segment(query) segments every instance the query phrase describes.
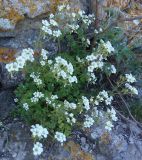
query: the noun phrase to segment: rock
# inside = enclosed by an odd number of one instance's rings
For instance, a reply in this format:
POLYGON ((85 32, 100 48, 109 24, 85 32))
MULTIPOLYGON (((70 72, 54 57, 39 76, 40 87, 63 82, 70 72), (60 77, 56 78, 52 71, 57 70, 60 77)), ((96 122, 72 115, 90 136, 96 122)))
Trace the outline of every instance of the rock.
POLYGON ((6 138, 1 136, 2 135, 3 131, 0 131, 0 139, 2 139, 2 140, 7 139, 7 141, 5 140, 5 145, 3 145, 2 154, 0 154, 0 159, 13 160, 23 160, 34 159, 31 153, 32 147, 29 147, 33 145, 32 144, 31 138, 29 132, 29 128, 25 126, 23 128, 23 124, 20 122, 13 120, 13 122, 11 123, 5 124, 4 128, 8 128, 8 130, 4 131, 5 132, 7 133, 7 137, 6 138))
POLYGON ((18 84, 22 82, 24 80, 24 76, 23 74, 19 72, 20 73, 15 73, 12 77, 8 72, 5 67, 5 64, 4 63, 0 63, 0 80, 1 90, 8 89, 13 89, 18 86, 18 84))
MULTIPOLYGON (((14 0, 0 0, 0 29, 5 30, 13 30, 18 22, 26 18, 26 17, 30 18, 34 18, 42 14, 49 12, 49 11, 54 12, 55 12, 55 8, 60 4, 60 1, 58 0, 35 0, 14 0)), ((82 9, 83 7, 83 6, 81 2, 78 0, 71 0, 69 1, 72 7, 73 8, 78 9, 82 9)), ((87 1, 85 0, 83 0, 83 2, 87 1)), ((87 3, 83 3, 83 4, 87 4, 87 3)), ((65 0, 61 1, 64 2, 65 0)))
POLYGON ((0 17, 0 28, 5 30, 14 29, 17 22, 25 18, 25 14, 26 15, 31 18, 35 17, 43 13, 47 13, 45 12, 49 11, 49 7, 51 4, 49 0, 36 0, 38 1, 30 0, 31 1, 25 0, 13 0, 7 1, 9 0, 3 0, 5 1, 0 1, 0 10, 1 8, 0 17))
MULTIPOLYGON (((10 53, 9 55, 6 50, 10 50, 13 54, 13 51, 20 52, 22 49, 27 48, 31 48, 35 50, 36 51, 42 49, 40 48, 44 48, 48 50, 49 52, 56 53, 58 49, 57 44, 53 41, 51 41, 48 37, 45 39, 43 40, 42 38, 42 42, 41 44, 40 30, 41 22, 42 18, 38 18, 34 19, 27 19, 20 22, 16 27, 14 31, 8 32, 6 35, 4 32, 0 32, 0 47, 1 45, 0 51, 5 53, 6 52, 7 54, 2 54, 8 56, 8 59, 12 59, 14 57, 10 57, 11 55, 10 53)), ((3 62, 5 60, 2 56, 3 60, 2 58, 3 62)))
MULTIPOLYGON (((137 126, 134 122, 131 122, 126 124, 123 122, 119 121, 113 130, 110 134, 104 134, 100 137, 98 142, 96 148, 100 149, 95 151, 95 157, 99 157, 99 158, 96 159, 101 159, 100 157, 104 157, 102 159, 111 160, 124 160, 122 159, 129 160, 137 160, 141 159, 142 153, 141 147, 142 143, 142 142, 139 138, 139 134, 140 136, 142 132, 142 129, 137 126)), ((97 129, 96 131, 98 131, 97 129)), ((94 131, 95 133, 95 130, 94 131)))
POLYGON ((15 107, 14 100, 13 102, 14 96, 13 91, 7 90, 0 92, 0 120, 3 119, 4 119, 12 112, 15 107))
POLYGON ((79 145, 73 141, 70 141, 68 142, 63 146, 57 143, 53 144, 52 143, 50 147, 48 144, 45 143, 50 143, 50 140, 46 141, 43 145, 44 146, 44 150, 43 154, 39 157, 34 157, 32 151, 33 142, 31 138, 30 128, 29 127, 25 125, 19 119, 15 119, 11 121, 8 121, 4 126, 5 130, 1 130, 0 128, 0 159, 7 160, 50 160, 48 159, 55 160, 67 160, 71 159, 76 160, 94 160, 93 155, 89 154, 91 153, 86 153, 82 151, 79 145))

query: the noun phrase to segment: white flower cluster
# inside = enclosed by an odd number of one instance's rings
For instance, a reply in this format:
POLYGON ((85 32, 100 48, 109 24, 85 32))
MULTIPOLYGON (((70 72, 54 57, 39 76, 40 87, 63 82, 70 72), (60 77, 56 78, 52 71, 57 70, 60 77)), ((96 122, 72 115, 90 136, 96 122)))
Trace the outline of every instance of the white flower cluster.
POLYGON ((61 143, 62 146, 63 144, 66 140, 66 136, 62 133, 60 132, 56 132, 54 138, 55 136, 55 139, 61 143))
POLYGON ((108 42, 107 40, 106 44, 102 39, 101 42, 109 54, 110 53, 115 51, 115 50, 109 40, 108 42))
POLYGON ((136 82, 136 78, 131 74, 125 74, 125 75, 127 82, 132 83, 136 82))
POLYGON ((105 102, 106 105, 111 105, 113 98, 113 97, 108 95, 108 93, 104 90, 102 91, 98 94, 94 103, 96 104, 94 105, 99 105, 100 102, 105 102))
POLYGON ((16 61, 8 64, 6 64, 6 68, 8 71, 9 72, 18 71, 24 67, 27 61, 29 61, 33 62, 34 60, 34 51, 32 49, 28 48, 29 49, 23 49, 21 55, 16 58, 16 61))
POLYGON ((95 29, 94 32, 95 33, 97 34, 103 32, 103 29, 101 28, 97 29, 99 30, 95 29))
POLYGON ((75 32, 79 29, 80 25, 79 27, 78 22, 80 21, 85 25, 83 26, 88 27, 93 21, 94 23, 95 18, 94 14, 92 14, 86 15, 84 11, 79 10, 77 13, 77 11, 73 11, 69 5, 67 4, 62 4, 64 5, 59 5, 57 9, 58 11, 55 15, 51 14, 50 13, 49 20, 42 20, 42 28, 41 28, 44 33, 55 38, 61 37, 62 33, 71 32, 69 33, 75 32))
POLYGON ((96 55, 93 54, 89 55, 86 57, 86 60, 90 63, 88 67, 88 72, 92 73, 94 70, 95 69, 102 69, 103 65, 104 65, 103 61, 103 57, 100 53, 100 55, 96 55))
POLYGON ((32 125, 30 130, 32 133, 32 135, 35 139, 36 137, 40 139, 47 138, 47 137, 49 133, 47 129, 42 126, 38 124, 34 124, 36 125, 32 125))
POLYGON ((44 97, 44 94, 41 92, 37 92, 39 91, 33 93, 33 97, 31 98, 31 102, 34 102, 35 103, 39 101, 39 99, 44 97))
MULTIPOLYGON (((49 133, 47 129, 42 126, 38 124, 34 124, 36 125, 32 125, 30 131, 32 132, 32 136, 35 138, 38 138, 39 140, 44 138, 48 138, 47 137, 49 133)), ((39 156, 43 151, 43 147, 42 143, 38 142, 37 141, 34 145, 33 149, 33 153, 35 156, 39 156)))
POLYGON ((111 65, 110 68, 110 72, 114 74, 116 74, 116 69, 114 65, 111 65))
POLYGON ((46 99, 46 103, 47 105, 51 105, 51 103, 54 108, 57 107, 56 108, 61 106, 59 103, 56 107, 55 101, 56 99, 57 101, 58 97, 57 95, 52 95, 49 99, 49 97, 44 98, 46 99))
POLYGON ((38 142, 37 142, 34 144, 33 151, 34 156, 38 156, 42 154, 43 150, 43 146, 42 143, 38 142))
POLYGON ((58 6, 58 11, 60 12, 64 10, 64 9, 69 10, 70 10, 70 8, 69 4, 63 4, 58 6))
POLYGON ((104 57, 100 54, 98 55, 94 55, 93 53, 90 55, 86 56, 86 59, 89 64, 88 66, 88 70, 89 82, 92 82, 94 85, 97 79, 94 73, 94 70, 97 69, 101 69, 101 71, 104 65, 103 58, 104 57))
POLYGON ((31 79, 32 77, 34 81, 37 85, 41 85, 42 83, 42 81, 39 77, 41 76, 38 74, 36 75, 33 71, 30 75, 31 79))
POLYGON ((53 67, 51 67, 52 72, 53 72, 58 76, 56 77, 61 77, 65 80, 68 80, 69 83, 75 83, 73 82, 77 83, 77 79, 76 76, 72 76, 74 71, 73 65, 70 63, 69 63, 64 59, 59 56, 55 58, 55 65, 54 63, 53 67))
POLYGON ((106 130, 111 131, 114 126, 111 121, 107 121, 105 127, 106 130))
POLYGON ((86 116, 84 123, 84 127, 86 128, 90 128, 94 123, 94 119, 92 117, 86 116))
POLYGON ((83 106, 87 111, 90 109, 90 106, 88 98, 84 96, 82 96, 83 106))
POLYGON ((110 117, 113 121, 117 121, 119 119, 116 117, 116 113, 114 109, 112 107, 111 109, 107 109, 107 113, 108 113, 110 117))
POLYGON ((18 98, 14 98, 14 102, 17 103, 18 102, 18 98))
POLYGON ((76 119, 74 118, 74 114, 72 113, 65 112, 65 115, 68 117, 66 119, 68 120, 66 121, 72 125, 74 123, 76 123, 76 119))
POLYGON ((111 109, 107 109, 107 112, 109 120, 106 122, 105 127, 106 130, 111 131, 113 127, 113 123, 112 125, 113 121, 117 121, 118 119, 116 115, 116 113, 114 109, 112 107, 111 109))
POLYGON ((76 109, 77 107, 78 106, 74 103, 70 103, 66 100, 65 99, 64 104, 65 108, 68 109, 76 109))
POLYGON ((90 73, 88 74, 89 76, 89 82, 93 83, 94 85, 96 83, 97 79, 97 78, 94 73, 90 73))
POLYGON ((47 34, 56 38, 60 37, 62 34, 60 30, 58 28, 58 24, 54 19, 53 20, 54 16, 55 15, 51 14, 48 22, 48 20, 42 20, 42 25, 43 25, 41 29, 42 29, 43 32, 47 34))
POLYGON ((127 83, 125 85, 126 88, 131 91, 132 94, 134 94, 138 95, 138 90, 136 88, 129 84, 129 83, 133 83, 136 82, 136 78, 131 74, 125 74, 126 79, 127 83))
POLYGON ((44 49, 42 49, 41 54, 41 55, 42 58, 40 62, 41 66, 45 66, 46 62, 46 61, 48 58, 48 56, 49 52, 44 49))
POLYGON ((26 102, 25 104, 24 102, 23 107, 26 111, 29 110, 29 106, 26 102))
POLYGON ((126 83, 125 86, 128 90, 130 90, 132 94, 134 94, 138 95, 138 90, 134 87, 128 83, 126 83))

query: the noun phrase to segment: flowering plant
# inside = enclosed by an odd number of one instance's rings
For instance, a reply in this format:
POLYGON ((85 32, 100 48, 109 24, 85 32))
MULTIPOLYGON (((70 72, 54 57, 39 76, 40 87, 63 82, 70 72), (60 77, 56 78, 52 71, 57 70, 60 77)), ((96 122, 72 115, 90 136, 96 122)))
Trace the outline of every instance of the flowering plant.
MULTIPOLYGON (((59 43, 59 52, 57 55, 51 56, 48 50, 42 49, 39 58, 34 58, 34 51, 31 49, 24 49, 19 57, 17 57, 15 62, 6 65, 7 70, 13 75, 13 72, 22 70, 25 74, 25 80, 16 90, 16 97, 19 99, 18 104, 20 113, 26 120, 32 124, 31 129, 32 135, 36 143, 34 144, 33 151, 34 155, 40 155, 43 151, 43 146, 40 141, 47 138, 50 135, 62 144, 66 141, 66 137, 70 135, 74 125, 85 128, 83 129, 90 128, 94 123, 103 122, 106 131, 110 131, 113 126, 113 121, 117 121, 116 113, 114 107, 112 106, 113 98, 115 91, 111 90, 106 91, 107 87, 99 85, 107 76, 110 77, 117 73, 115 66, 109 60, 110 57, 115 58, 115 50, 110 41, 99 40, 96 46, 92 51, 88 49, 90 45, 90 40, 87 38, 86 33, 89 27, 94 21, 94 15, 85 15, 85 12, 81 11, 71 13, 69 5, 62 5, 58 7, 58 12, 54 15, 50 13, 49 20, 43 20, 41 30, 44 39, 48 35, 52 39, 56 40, 60 43, 66 38, 67 50, 61 52, 59 43), (64 21, 64 25, 60 22, 64 21)), ((138 94, 136 89, 129 84, 136 81, 134 77, 130 74, 126 74, 120 78, 118 89, 123 93, 127 93, 138 94), (125 86, 125 89, 122 87, 125 86)), ((94 34, 101 32, 101 30, 99 31, 95 30, 94 34)))

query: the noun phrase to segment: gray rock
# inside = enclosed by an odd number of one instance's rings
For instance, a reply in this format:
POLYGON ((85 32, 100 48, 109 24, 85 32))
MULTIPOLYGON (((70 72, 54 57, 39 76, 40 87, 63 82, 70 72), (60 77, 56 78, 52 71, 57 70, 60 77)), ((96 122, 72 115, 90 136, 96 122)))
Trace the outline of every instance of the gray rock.
POLYGON ((0 80, 1 90, 10 89, 17 87, 19 84, 20 83, 24 80, 24 75, 21 73, 16 73, 12 76, 9 74, 5 67, 5 64, 4 63, 0 63, 0 80))
POLYGON ((0 92, 0 119, 4 119, 12 112, 15 107, 14 100, 13 102, 14 96, 13 91, 7 90, 0 92))

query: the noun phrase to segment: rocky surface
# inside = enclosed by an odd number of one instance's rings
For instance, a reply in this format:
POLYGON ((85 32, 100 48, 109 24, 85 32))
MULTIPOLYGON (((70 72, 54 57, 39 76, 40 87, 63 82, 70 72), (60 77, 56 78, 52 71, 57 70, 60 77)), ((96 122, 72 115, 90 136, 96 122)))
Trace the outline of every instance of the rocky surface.
POLYGON ((98 134, 101 128, 95 126, 89 131, 85 132, 77 131, 73 132, 73 135, 63 147, 56 143, 52 143, 49 139, 44 145, 44 153, 39 157, 33 157, 32 150, 33 142, 31 138, 31 134, 29 131, 29 126, 26 126, 23 122, 18 119, 9 119, 4 121, 0 128, 0 159, 3 160, 140 160, 142 156, 142 131, 136 124, 132 122, 128 124, 121 121, 118 121, 113 131, 109 134, 105 133, 100 137, 90 137, 87 135, 94 134, 98 134))
MULTIPOLYGON (((65 2, 66 0, 61 1, 57 0, 20 0, 0 0, 0 29, 5 30, 11 30, 15 29, 16 23, 28 17, 29 18, 34 18, 42 14, 47 13, 54 10, 57 5, 62 2, 65 2)), ((79 0, 68 0, 71 2, 71 6, 77 8, 82 8, 82 6, 79 0)))

